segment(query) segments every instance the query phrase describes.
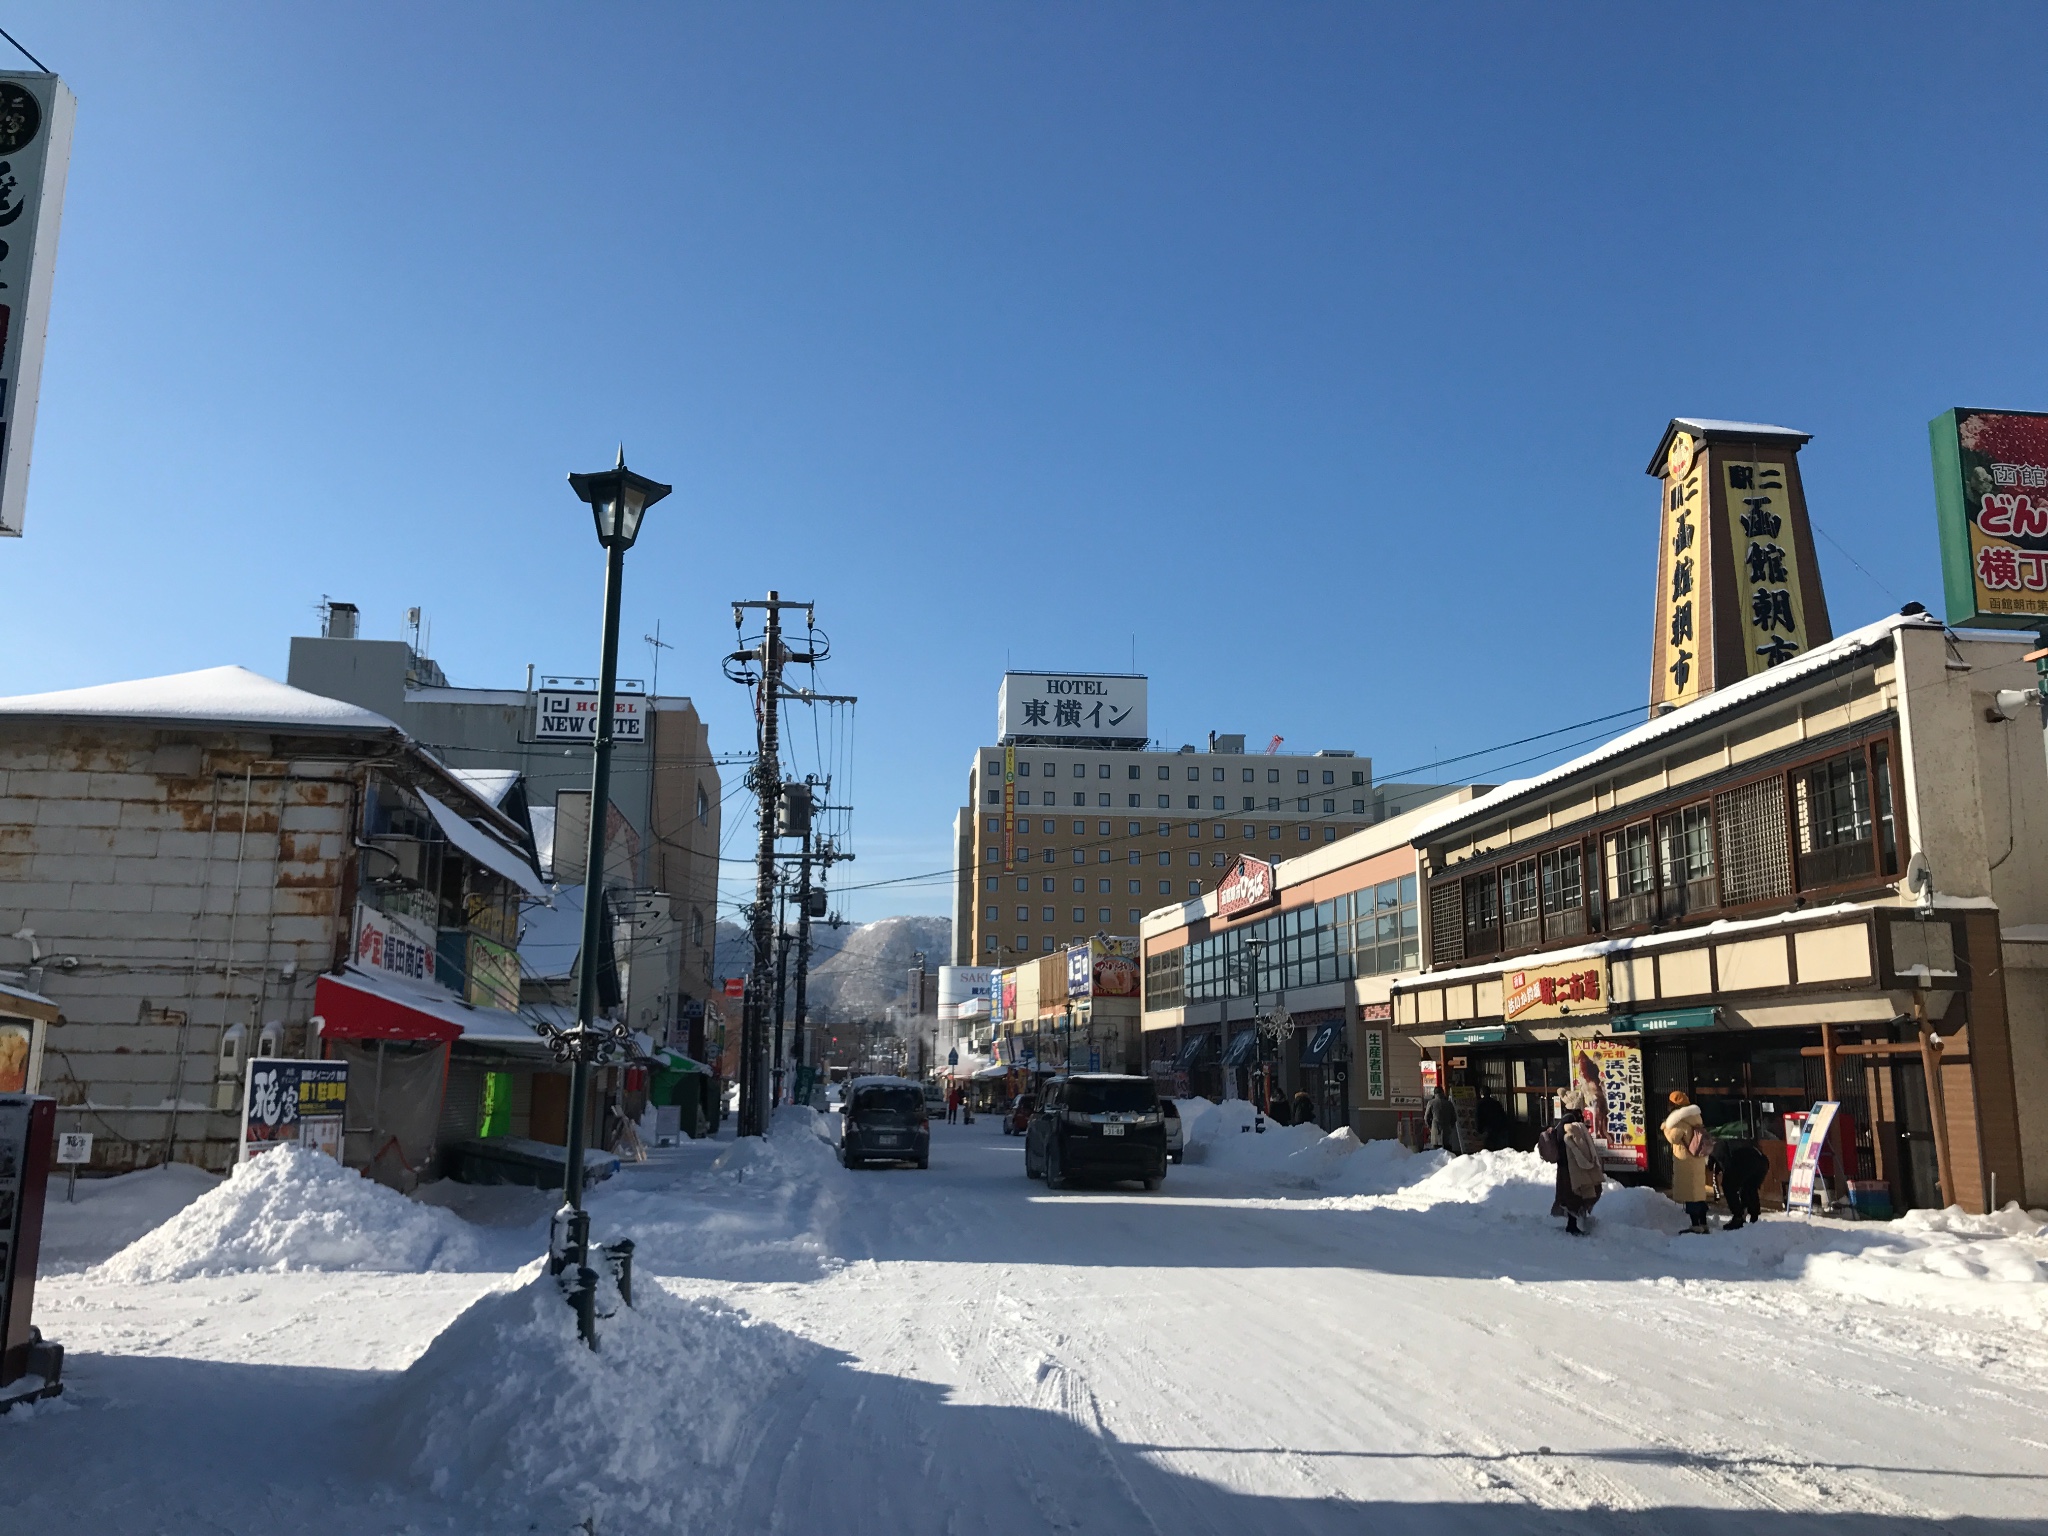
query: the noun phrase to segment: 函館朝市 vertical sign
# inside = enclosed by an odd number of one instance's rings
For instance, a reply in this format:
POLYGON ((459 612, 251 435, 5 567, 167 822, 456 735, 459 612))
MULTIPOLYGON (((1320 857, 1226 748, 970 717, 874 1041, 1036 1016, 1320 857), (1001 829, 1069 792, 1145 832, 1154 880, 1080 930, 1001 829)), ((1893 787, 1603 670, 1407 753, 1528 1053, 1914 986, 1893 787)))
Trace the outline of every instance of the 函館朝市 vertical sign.
POLYGON ((1955 409, 1930 422, 1948 623, 1958 625, 2035 629, 2048 624, 2048 414, 1955 409))
POLYGON ((1752 675, 1804 653, 1809 648, 1796 541, 1791 535, 1786 462, 1723 457, 1719 465, 1724 480, 1739 611, 1745 626, 1743 651, 1746 673, 1752 675))
POLYGON ((1706 631, 1699 614, 1705 587, 1698 574, 1705 547, 1698 536, 1702 503, 1695 441, 1689 433, 1675 433, 1666 460, 1663 481, 1664 519, 1660 617, 1661 653, 1658 664, 1667 681, 1660 701, 1675 706, 1689 703, 1699 693, 1702 668, 1699 662, 1701 638, 1706 631))
POLYGON ((27 484, 57 242, 76 100, 55 74, 0 72, 0 535, 19 537, 23 531, 27 484))

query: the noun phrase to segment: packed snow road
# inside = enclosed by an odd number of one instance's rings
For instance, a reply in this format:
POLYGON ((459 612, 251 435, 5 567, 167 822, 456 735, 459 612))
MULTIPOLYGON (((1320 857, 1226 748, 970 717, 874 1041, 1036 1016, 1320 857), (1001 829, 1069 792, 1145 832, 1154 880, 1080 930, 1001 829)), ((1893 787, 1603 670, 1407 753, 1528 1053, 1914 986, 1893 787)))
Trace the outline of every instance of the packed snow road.
MULTIPOLYGON (((1595 1237, 1568 1239, 1547 1216, 1547 1168, 1503 1153, 1451 1162, 1295 1133, 1241 1134, 1221 1111, 1162 1189, 1046 1191, 993 1120, 933 1128, 931 1169, 843 1171, 802 1114, 785 1116, 769 1143, 696 1145, 620 1175, 592 1198, 598 1233, 637 1238, 642 1305, 611 1320, 598 1358, 579 1352, 559 1303, 531 1278, 546 1201, 523 1192, 443 1190, 472 1221, 410 1203, 308 1227, 275 1213, 320 1198, 276 1175, 217 1188, 126 1253, 45 1283, 41 1320, 74 1351, 68 1399, 0 1423, 0 1479, 23 1531, 541 1530, 841 1533, 1524 1532, 2048 1532, 2048 1229, 2022 1213, 1854 1229, 1775 1219, 1750 1232, 1674 1238, 1682 1219, 1657 1197, 1610 1189, 1595 1237), (365 1268, 381 1220, 413 1274, 365 1268)), ((58 1212, 55 1248, 76 1264, 102 1259, 152 1221, 123 1181, 121 1220, 58 1212)))

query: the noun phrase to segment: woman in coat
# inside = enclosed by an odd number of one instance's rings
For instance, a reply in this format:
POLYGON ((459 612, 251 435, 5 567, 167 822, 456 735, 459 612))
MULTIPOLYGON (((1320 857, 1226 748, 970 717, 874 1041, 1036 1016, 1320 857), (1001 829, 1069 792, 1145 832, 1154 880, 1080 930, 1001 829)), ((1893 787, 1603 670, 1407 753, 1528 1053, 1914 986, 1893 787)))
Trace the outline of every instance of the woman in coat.
POLYGON ((1663 1122, 1663 1133, 1672 1150, 1672 1180, 1670 1199, 1685 1206, 1690 1222, 1689 1232, 1703 1234, 1710 1231, 1706 1217, 1709 1194, 1706 1136, 1702 1113, 1683 1091, 1674 1091, 1669 1095, 1673 1109, 1663 1122))
POLYGON ((1290 1104, 1292 1123, 1296 1125, 1317 1125, 1319 1120, 1313 1100, 1306 1091, 1297 1091, 1293 1096, 1290 1104))
POLYGON ((1564 1215, 1568 1235, 1585 1235, 1591 1224, 1591 1213, 1604 1187, 1604 1174, 1600 1165, 1599 1150, 1584 1122, 1585 1096, 1577 1089, 1566 1092, 1560 1100, 1561 1119, 1538 1136, 1538 1154, 1557 1166, 1551 1215, 1564 1215))

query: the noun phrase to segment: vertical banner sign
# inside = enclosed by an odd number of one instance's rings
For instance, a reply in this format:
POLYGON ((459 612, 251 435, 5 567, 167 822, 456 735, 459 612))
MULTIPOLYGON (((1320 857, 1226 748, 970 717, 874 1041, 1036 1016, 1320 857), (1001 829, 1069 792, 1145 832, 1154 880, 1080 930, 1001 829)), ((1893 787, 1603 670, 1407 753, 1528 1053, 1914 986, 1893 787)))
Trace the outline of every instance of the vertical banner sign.
POLYGON ((1584 1040, 1571 1043, 1572 1084, 1587 1097, 1586 1123, 1600 1149, 1603 1169, 1640 1172, 1649 1166, 1641 1050, 1634 1046, 1610 1040, 1584 1040))
POLYGON ((1699 537, 1702 507, 1700 474, 1694 438, 1686 432, 1676 433, 1666 459, 1663 487, 1663 548, 1660 560, 1662 580, 1657 651, 1661 690, 1655 693, 1656 701, 1676 706, 1691 702, 1701 690, 1699 657, 1706 629, 1701 617, 1702 582, 1700 572, 1704 547, 1699 537))
POLYGON ((1013 870, 1015 857, 1016 751, 1015 746, 1004 746, 1003 822, 1003 864, 1005 871, 1013 870))
POLYGON ((1753 675, 1809 649, 1796 542, 1788 532, 1790 502, 1786 487, 1787 473, 1784 462, 1722 460, 1721 466, 1741 610, 1749 627, 1743 648, 1747 674, 1753 675))
POLYGON ((60 221, 76 102, 58 76, 44 73, 0 72, 0 535, 18 537, 23 533, 27 484, 60 221))
POLYGON ((1930 422, 1947 617, 1950 625, 2034 629, 2048 626, 2048 414, 1956 409, 1930 422))
POLYGON ((1815 1103, 1799 1123, 1797 1141, 1791 1150, 1787 1194, 1787 1210, 1811 1214, 1819 1160, 1840 1104, 1830 1101, 1815 1103))
POLYGON ((349 1065, 343 1061, 251 1058, 247 1064, 240 1153, 242 1161, 287 1142, 296 1142, 341 1160, 349 1065))
POLYGON ((1386 1097, 1385 1066, 1382 1030, 1374 1029, 1363 1030, 1365 1053, 1366 1081, 1365 1097, 1371 1101, 1383 1101, 1386 1097))

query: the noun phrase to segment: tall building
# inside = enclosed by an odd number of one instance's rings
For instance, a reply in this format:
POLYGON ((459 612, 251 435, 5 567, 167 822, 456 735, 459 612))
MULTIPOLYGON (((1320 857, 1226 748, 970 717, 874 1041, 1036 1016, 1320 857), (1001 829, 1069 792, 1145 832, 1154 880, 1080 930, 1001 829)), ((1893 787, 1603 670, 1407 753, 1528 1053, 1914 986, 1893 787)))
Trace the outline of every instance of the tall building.
MULTIPOLYGON (((625 1017, 660 1040, 698 1043, 694 1027, 713 993, 717 867, 722 789, 703 723, 688 696, 648 697, 631 684, 622 686, 611 782, 606 887, 611 891, 623 968, 634 977, 625 1017)), ((475 777, 495 776, 501 794, 523 794, 534 825, 542 870, 566 885, 581 882, 590 807, 590 711, 594 709, 595 680, 542 678, 524 688, 463 688, 450 685, 441 668, 407 642, 358 638, 355 607, 331 603, 321 636, 292 638, 288 676, 292 686, 376 711, 397 723, 440 760, 475 777)), ((573 962, 580 917, 565 924, 545 910, 530 915, 551 954, 521 945, 529 976, 566 977, 573 962)))
MULTIPOLYGON (((1146 734, 1146 677, 1120 674, 1007 673, 1000 690, 998 739, 977 752, 969 771, 968 802, 956 816, 955 963, 1009 964, 1099 933, 1134 934, 1145 912, 1211 892, 1240 852, 1278 860, 1370 825, 1390 814, 1384 797, 1376 801, 1370 761, 1348 750, 1247 753, 1243 735, 1210 734, 1206 748, 1161 749, 1146 734)), ((1426 799, 1431 786, 1401 785, 1403 811, 1426 799)))

